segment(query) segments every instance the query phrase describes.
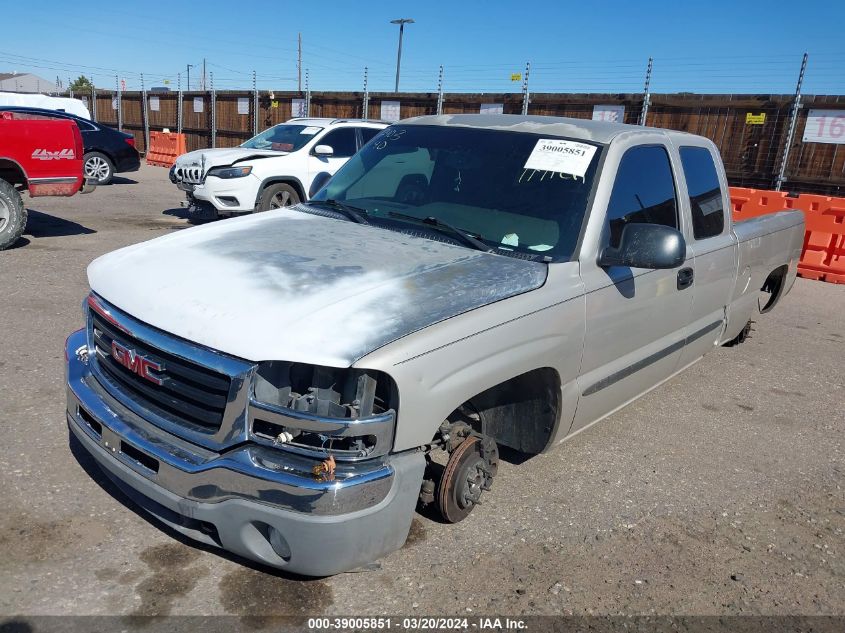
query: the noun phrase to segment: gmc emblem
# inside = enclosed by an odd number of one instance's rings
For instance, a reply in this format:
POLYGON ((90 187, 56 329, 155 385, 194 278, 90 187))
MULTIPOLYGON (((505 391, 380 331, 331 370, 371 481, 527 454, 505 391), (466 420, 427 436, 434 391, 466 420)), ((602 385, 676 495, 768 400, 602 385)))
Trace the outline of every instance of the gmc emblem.
POLYGON ((164 380, 151 372, 163 372, 164 366, 138 354, 135 350, 126 347, 112 339, 111 351, 111 355, 118 363, 139 376, 159 386, 163 385, 164 380))

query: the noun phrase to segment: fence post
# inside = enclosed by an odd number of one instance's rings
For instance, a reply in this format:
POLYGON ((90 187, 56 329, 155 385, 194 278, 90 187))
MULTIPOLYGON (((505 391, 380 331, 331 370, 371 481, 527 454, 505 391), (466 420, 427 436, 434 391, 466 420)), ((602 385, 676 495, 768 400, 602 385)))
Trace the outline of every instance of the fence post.
POLYGON ((306 117, 311 117, 311 98, 309 78, 309 71, 310 70, 306 69, 306 98, 305 105, 306 117))
POLYGON ((210 104, 211 126, 211 142, 212 148, 216 148, 216 95, 213 78, 213 72, 210 72, 210 104))
POLYGON ((362 110, 363 119, 368 119, 369 103, 368 80, 368 69, 369 68, 365 67, 364 72, 364 88, 362 110))
POLYGON ((177 78, 177 133, 182 134, 183 106, 183 95, 181 87, 181 73, 177 73, 177 78))
POLYGON ((258 135, 258 107, 259 103, 257 86, 256 75, 256 71, 253 71, 252 75, 253 85, 253 136, 258 135))
POLYGON ((122 110, 122 98, 121 88, 118 76, 115 76, 116 84, 117 104, 117 108, 118 130, 122 131, 123 127, 122 110))
POLYGON ((780 191, 785 180, 785 172, 787 167, 788 159, 794 135, 797 119, 801 105, 801 89, 808 59, 808 54, 805 52, 803 56, 796 89, 795 97, 791 111, 790 121, 780 167, 776 182, 775 190, 780 191))
POLYGON ((528 86, 530 66, 530 61, 526 65, 525 74, 523 84, 523 100, 521 112, 523 116, 528 114, 528 108, 530 100, 530 95, 528 86))
POLYGON ((97 123, 97 99, 96 88, 92 81, 92 88, 91 92, 92 100, 92 107, 91 111, 92 115, 92 120, 97 123))
POLYGON ((650 83, 652 72, 653 62, 653 58, 649 57, 643 95, 643 103, 638 125, 642 126, 646 125, 648 111, 650 104, 650 83))
POLYGON ((443 67, 441 64, 439 68, 438 89, 438 94, 436 108, 436 114, 441 116, 443 107, 443 67))
POLYGON ((149 145, 149 123, 147 95, 145 88, 143 73, 140 74, 141 84, 141 97, 143 101, 142 106, 142 111, 144 134, 144 149, 145 155, 148 151, 149 145))

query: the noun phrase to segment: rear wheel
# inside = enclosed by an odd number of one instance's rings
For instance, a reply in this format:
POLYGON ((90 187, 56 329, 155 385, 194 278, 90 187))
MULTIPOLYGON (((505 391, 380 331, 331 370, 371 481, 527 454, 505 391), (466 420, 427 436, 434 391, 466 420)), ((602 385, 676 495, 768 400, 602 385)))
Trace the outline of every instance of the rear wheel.
POLYGON ((112 181, 114 174, 114 166, 110 159, 105 155, 99 152, 89 152, 83 156, 84 164, 84 174, 86 178, 92 178, 96 179, 98 185, 107 185, 112 181))
POLYGON ((4 180, 0 180, 0 251, 13 245, 22 235, 26 224, 27 214, 23 201, 18 191, 10 184, 4 180))
POLYGON ((300 203, 300 198, 295 188, 290 185, 283 183, 269 185, 262 194, 258 205, 256 209, 258 212, 287 207, 300 203))

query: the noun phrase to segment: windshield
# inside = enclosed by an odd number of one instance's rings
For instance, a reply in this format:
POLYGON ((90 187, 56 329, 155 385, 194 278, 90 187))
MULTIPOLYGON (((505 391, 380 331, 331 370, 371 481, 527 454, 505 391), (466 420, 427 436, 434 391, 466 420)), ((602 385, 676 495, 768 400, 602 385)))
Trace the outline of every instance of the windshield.
POLYGON ((422 219, 434 218, 477 237, 497 253, 506 254, 524 253, 559 261, 571 259, 582 225, 600 154, 600 145, 545 135, 451 126, 395 125, 383 131, 343 166, 313 200, 336 200, 368 212, 371 223, 380 224, 382 219, 392 224, 401 223, 419 232, 421 224, 401 215, 422 219))
POLYGON ((266 149, 285 152, 293 152, 299 150, 324 128, 316 126, 281 124, 268 129, 240 145, 240 147, 251 149, 266 149))

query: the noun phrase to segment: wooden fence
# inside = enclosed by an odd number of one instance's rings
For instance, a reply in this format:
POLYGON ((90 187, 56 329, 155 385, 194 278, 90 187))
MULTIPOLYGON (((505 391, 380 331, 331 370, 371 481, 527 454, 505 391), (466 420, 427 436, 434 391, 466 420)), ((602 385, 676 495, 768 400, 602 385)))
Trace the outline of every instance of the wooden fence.
MULTIPOLYGON (((794 95, 706 95, 682 93, 678 94, 651 94, 646 125, 686 131, 706 136, 714 141, 721 151, 731 185, 772 189, 778 174, 788 133, 794 95)), ((305 93, 261 91, 257 96, 251 91, 182 92, 182 130, 186 135, 188 150, 235 146, 264 129, 292 118, 293 100, 306 98, 305 93), (216 130, 212 133, 212 102, 216 130)), ((809 108, 845 109, 845 96, 820 96, 804 95, 787 163, 785 189, 796 192, 841 195, 845 188, 845 150, 839 152, 836 144, 803 143, 802 138, 809 108)), ((575 94, 537 93, 530 96, 529 114, 590 118, 596 105, 624 106, 624 123, 638 124, 643 105, 642 94, 575 94)), ((138 149, 145 152, 145 129, 178 131, 178 92, 148 93, 145 124, 142 92, 123 92, 120 99, 122 128, 135 135, 138 149)), ((315 117, 358 118, 363 116, 364 94, 360 92, 316 92, 310 94, 310 115, 315 117)), ((484 103, 501 105, 504 113, 521 113, 522 94, 489 94, 456 93, 443 95, 443 114, 478 113, 484 103)), ((399 101, 402 118, 436 113, 438 93, 369 93, 369 118, 381 118, 381 101, 399 101)), ((118 125, 116 94, 101 90, 96 96, 96 119, 113 127, 118 125)), ((90 109, 92 96, 86 96, 90 109)))

